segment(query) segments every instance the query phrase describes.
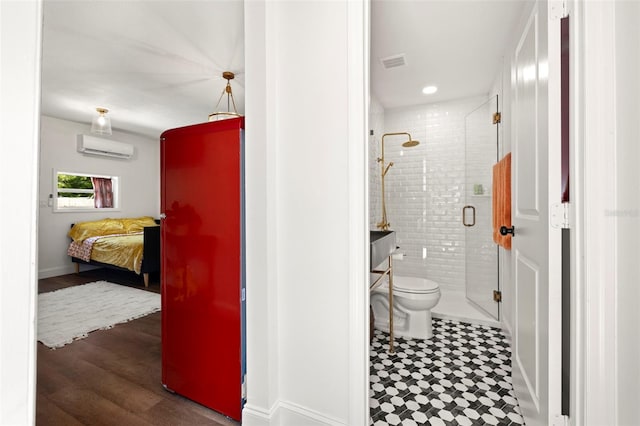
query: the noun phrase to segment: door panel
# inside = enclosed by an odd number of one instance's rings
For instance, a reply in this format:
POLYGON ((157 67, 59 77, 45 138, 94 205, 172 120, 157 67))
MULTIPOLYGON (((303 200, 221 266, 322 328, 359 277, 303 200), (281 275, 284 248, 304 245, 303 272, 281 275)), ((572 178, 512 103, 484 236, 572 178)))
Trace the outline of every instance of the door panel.
POLYGON ((537 295, 539 291, 539 266, 519 252, 516 260, 515 275, 518 285, 516 289, 516 309, 517 315, 516 319, 518 334, 514 354, 521 371, 524 381, 536 407, 539 409, 539 397, 538 362, 540 357, 539 348, 539 332, 538 327, 539 323, 538 312, 539 308, 537 295))
POLYGON ((517 170, 514 194, 515 198, 516 214, 522 217, 528 216, 528 219, 536 220, 539 214, 539 207, 540 185, 538 173, 541 166, 538 154, 541 150, 539 138, 541 129, 537 129, 538 107, 537 89, 539 89, 538 78, 536 39, 538 26, 538 14, 532 16, 528 27, 516 52, 517 70, 517 87, 516 91, 517 101, 517 138, 521 142, 518 146, 517 170))
POLYGON ((550 51, 559 53, 559 41, 550 37, 550 33, 559 27, 559 20, 550 22, 547 1, 537 1, 533 5, 516 47, 512 66, 513 116, 512 189, 512 221, 515 231, 512 241, 515 302, 513 338, 513 373, 514 387, 527 425, 550 425, 560 413, 560 373, 561 351, 558 337, 560 332, 561 312, 556 303, 561 285, 559 272, 555 270, 556 260, 561 258, 561 245, 556 235, 560 232, 549 227, 549 211, 550 181, 558 188, 560 166, 559 128, 560 116, 559 106, 550 103, 551 96, 556 101, 556 82, 559 78, 559 56, 549 55, 550 51))

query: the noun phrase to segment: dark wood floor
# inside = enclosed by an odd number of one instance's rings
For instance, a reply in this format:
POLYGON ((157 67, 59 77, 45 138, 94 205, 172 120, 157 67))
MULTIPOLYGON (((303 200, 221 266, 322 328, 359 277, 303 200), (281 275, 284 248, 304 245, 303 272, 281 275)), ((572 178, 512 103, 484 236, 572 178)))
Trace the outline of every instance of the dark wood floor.
MULTIPOLYGON (((36 424, 42 425, 239 425, 214 411, 165 390, 161 384, 161 313, 159 312, 116 326, 111 329, 92 332, 87 338, 78 340, 61 348, 53 350, 38 342, 36 424)), ((101 269, 39 280, 40 293, 100 280, 105 280, 144 289, 142 278, 133 274, 101 269)), ((160 292, 159 278, 152 276, 148 291, 160 292)))

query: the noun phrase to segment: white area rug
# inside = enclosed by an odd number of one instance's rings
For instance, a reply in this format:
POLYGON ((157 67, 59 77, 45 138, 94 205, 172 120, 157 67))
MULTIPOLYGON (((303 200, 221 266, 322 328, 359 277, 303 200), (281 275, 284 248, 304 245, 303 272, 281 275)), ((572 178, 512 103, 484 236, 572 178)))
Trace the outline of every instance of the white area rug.
POLYGON ((47 346, 53 348, 59 348, 77 339, 87 337, 89 332, 101 329, 108 329, 119 323, 142 317, 161 309, 161 298, 159 294, 102 281, 67 288, 38 295, 38 340, 47 346))

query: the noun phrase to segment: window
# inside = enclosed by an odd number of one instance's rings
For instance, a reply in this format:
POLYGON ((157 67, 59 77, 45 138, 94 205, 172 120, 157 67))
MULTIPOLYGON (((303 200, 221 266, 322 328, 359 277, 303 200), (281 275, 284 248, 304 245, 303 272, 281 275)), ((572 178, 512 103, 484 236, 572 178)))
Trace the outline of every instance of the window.
POLYGON ((106 209, 113 210, 118 210, 118 178, 114 176, 107 176, 57 171, 54 174, 54 184, 55 192, 52 194, 54 211, 97 211, 106 209))

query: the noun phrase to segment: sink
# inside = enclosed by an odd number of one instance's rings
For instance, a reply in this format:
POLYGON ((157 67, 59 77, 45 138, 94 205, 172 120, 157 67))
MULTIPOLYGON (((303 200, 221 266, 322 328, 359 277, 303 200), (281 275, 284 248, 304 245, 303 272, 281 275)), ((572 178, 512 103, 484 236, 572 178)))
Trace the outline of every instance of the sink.
POLYGON ((370 270, 372 270, 388 258, 396 249, 396 235, 395 231, 372 231, 370 233, 370 270))

